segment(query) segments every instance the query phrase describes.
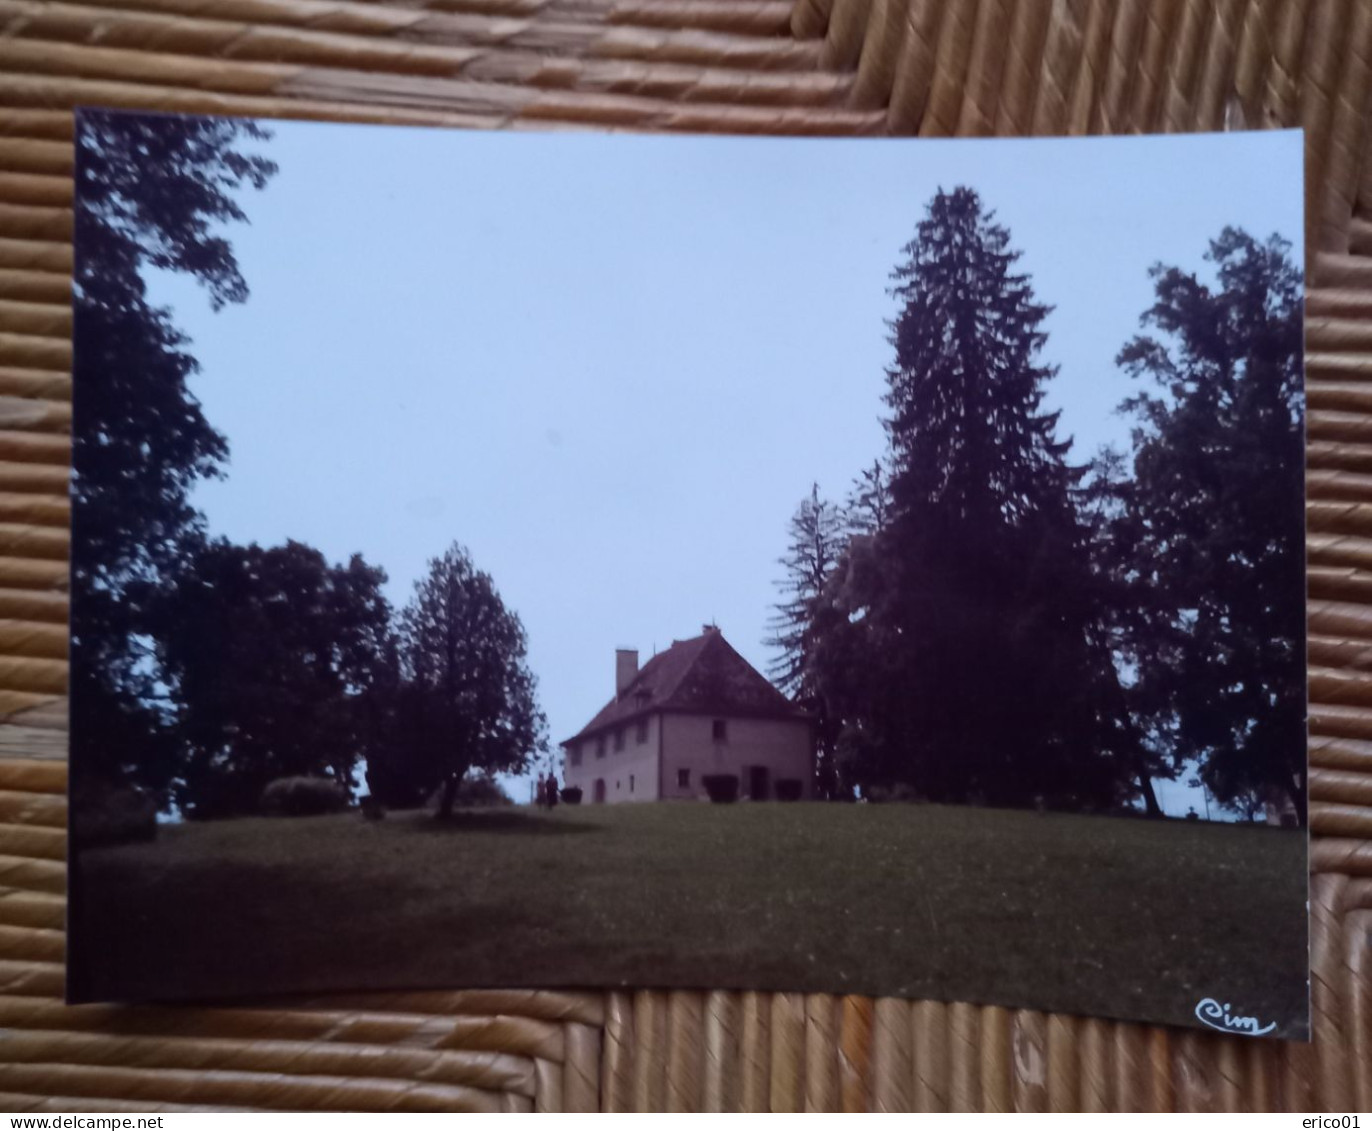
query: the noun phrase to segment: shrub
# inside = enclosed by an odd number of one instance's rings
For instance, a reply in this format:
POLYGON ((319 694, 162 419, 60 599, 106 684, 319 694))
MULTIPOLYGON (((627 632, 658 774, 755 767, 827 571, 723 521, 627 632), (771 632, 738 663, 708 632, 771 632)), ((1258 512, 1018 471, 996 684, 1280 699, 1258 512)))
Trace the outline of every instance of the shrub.
POLYGON ((560 795, 563 802, 570 805, 580 804, 583 794, 581 787, 565 787, 560 791, 560 795))
POLYGON ((272 816, 293 817, 318 815, 340 812, 348 807, 349 800, 347 791, 335 781, 326 778, 300 775, 280 778, 269 783, 262 794, 261 809, 264 814, 272 816))
POLYGON ((726 774, 704 775, 701 780, 711 802, 716 803, 731 803, 737 801, 739 793, 739 786, 740 780, 738 775, 726 774))
POLYGON ((85 789, 74 794, 72 801, 72 834, 75 847, 85 848, 151 841, 157 836, 157 806, 151 797, 135 787, 98 786, 85 789))
POLYGON ((787 802, 795 802, 801 800, 803 793, 803 782, 799 779, 778 779, 775 784, 775 796, 778 801, 787 802))

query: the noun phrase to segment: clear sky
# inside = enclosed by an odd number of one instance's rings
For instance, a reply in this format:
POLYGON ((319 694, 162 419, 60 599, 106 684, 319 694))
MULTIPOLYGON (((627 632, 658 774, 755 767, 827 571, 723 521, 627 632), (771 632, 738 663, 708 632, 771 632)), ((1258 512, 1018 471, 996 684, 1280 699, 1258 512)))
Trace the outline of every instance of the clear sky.
MULTIPOLYGON (((389 572, 389 598, 402 606, 429 559, 460 540, 522 618, 554 742, 574 734, 613 693, 613 650, 636 646, 643 659, 714 620, 743 655, 765 671, 767 628, 790 516, 813 482, 837 500, 884 446, 879 417, 888 362, 889 275, 935 190, 970 184, 1008 227, 1041 300, 1053 305, 1045 359, 1062 367, 1048 394, 1081 458, 1128 433, 1114 408, 1132 389, 1113 361, 1152 299, 1147 267, 1158 260, 1202 271, 1207 242, 1228 223, 1288 237, 1301 255, 1301 137, 1294 132, 1131 139, 1005 141, 803 140, 463 132, 274 122, 266 151, 281 168, 265 192, 242 195, 251 223, 229 231, 252 298, 216 314, 184 279, 153 277, 153 297, 172 306, 203 367, 191 386, 232 447, 227 479, 196 491, 213 532, 270 545, 295 537, 339 561, 357 550, 389 572)), ((1163 800, 1175 812, 1201 800, 1174 786, 1163 800)))

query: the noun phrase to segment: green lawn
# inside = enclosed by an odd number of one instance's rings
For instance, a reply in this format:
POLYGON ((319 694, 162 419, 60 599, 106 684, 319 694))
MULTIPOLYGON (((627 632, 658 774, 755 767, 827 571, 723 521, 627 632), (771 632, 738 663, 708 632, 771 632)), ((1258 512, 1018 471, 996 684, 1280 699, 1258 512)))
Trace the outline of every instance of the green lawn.
POLYGON ((978 1001, 1186 1023, 1199 999, 1212 996, 1295 1035, 1303 1022, 1306 997, 1306 868, 1303 831, 920 806, 644 804, 559 809, 552 815, 520 809, 465 813, 448 826, 416 812, 367 823, 358 814, 300 819, 251 819, 164 828, 157 843, 87 851, 81 858, 82 988, 90 997, 134 999, 374 987, 629 985, 849 992, 978 1001))

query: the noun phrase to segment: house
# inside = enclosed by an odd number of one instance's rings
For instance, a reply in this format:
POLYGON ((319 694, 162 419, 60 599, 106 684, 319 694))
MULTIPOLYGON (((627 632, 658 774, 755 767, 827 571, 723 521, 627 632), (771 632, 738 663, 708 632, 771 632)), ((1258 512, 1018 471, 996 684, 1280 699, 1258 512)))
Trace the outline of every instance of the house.
POLYGON ((812 720, 734 650, 717 627, 705 626, 700 636, 677 642, 639 668, 637 650, 616 651, 614 696, 579 733, 563 742, 563 781, 567 787, 581 787, 586 803, 704 798, 703 776, 714 774, 738 774, 740 796, 758 800, 774 798, 778 781, 798 781, 803 798, 813 797, 815 743, 812 720))

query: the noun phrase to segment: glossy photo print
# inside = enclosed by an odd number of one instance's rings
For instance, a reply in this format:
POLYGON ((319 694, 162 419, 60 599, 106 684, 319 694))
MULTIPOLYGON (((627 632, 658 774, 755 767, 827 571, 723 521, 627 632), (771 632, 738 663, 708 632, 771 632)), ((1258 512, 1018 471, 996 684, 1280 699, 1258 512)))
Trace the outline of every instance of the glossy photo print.
POLYGON ((1301 135, 1289 132, 1109 139, 931 141, 502 134, 82 111, 76 137, 69 996, 73 1001, 217 999, 376 989, 617 986, 814 992, 970 1002, 1295 1038, 1308 1033, 1301 135))

